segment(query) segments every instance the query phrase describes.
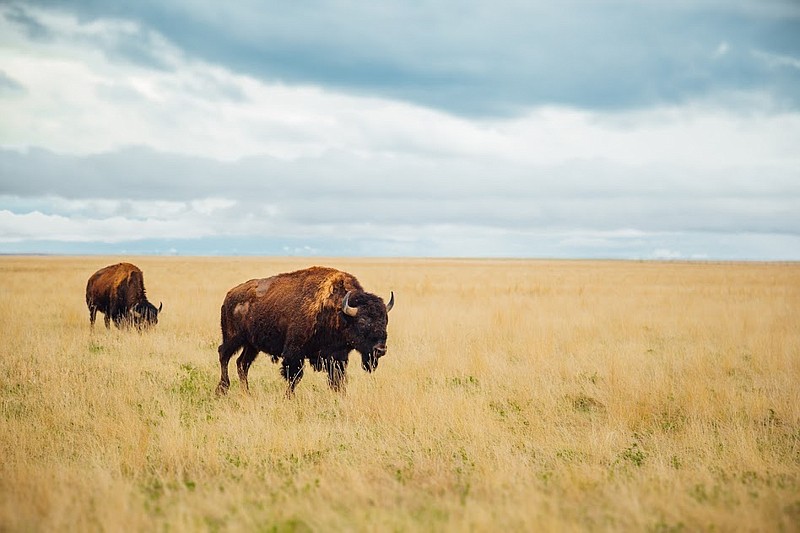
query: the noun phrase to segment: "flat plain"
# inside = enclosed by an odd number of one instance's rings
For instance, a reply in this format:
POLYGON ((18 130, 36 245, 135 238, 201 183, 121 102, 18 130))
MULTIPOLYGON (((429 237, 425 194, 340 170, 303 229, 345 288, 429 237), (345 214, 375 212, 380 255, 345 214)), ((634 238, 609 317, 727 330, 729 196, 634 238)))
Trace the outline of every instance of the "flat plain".
POLYGON ((110 257, 1 257, 0 268, 0 531, 800 531, 800 264, 480 260, 110 257), (313 265, 329 265, 354 273, 367 290, 387 299, 393 289, 397 302, 389 317, 389 351, 374 374, 365 374, 352 355, 346 394, 329 391, 324 376, 308 368, 294 398, 286 399, 278 368, 262 353, 250 370, 251 395, 244 395, 233 372, 230 394, 217 398, 220 305, 228 289, 243 281, 313 265), (158 326, 144 333, 104 328, 101 319, 91 332, 84 297, 86 281, 95 270, 124 259, 143 268, 149 300, 165 304, 158 326))

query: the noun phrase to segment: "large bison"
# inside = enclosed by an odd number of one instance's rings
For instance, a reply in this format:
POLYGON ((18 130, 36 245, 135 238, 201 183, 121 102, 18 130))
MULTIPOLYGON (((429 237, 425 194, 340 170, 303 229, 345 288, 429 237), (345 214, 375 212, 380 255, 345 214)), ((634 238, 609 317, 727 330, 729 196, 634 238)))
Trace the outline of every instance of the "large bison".
POLYGON ((97 311, 103 312, 106 329, 110 327, 111 319, 117 327, 132 325, 140 329, 157 323, 163 303, 157 308, 146 299, 142 270, 130 263, 120 263, 106 267, 99 270, 89 278, 86 289, 86 301, 90 315, 90 326, 94 326, 97 311))
POLYGON ((281 375, 288 381, 287 396, 291 396, 303 375, 304 360, 308 358, 315 371, 327 370, 329 387, 339 391, 345 386, 345 374, 350 351, 354 349, 361 353, 363 369, 370 372, 377 368, 379 360, 386 352, 388 314, 394 303, 393 292, 387 305, 378 296, 364 291, 358 280, 352 275, 332 268, 313 267, 262 279, 254 279, 238 285, 228 292, 221 309, 222 344, 218 348, 221 376, 217 389, 217 394, 225 394, 230 386, 228 371, 229 360, 238 350, 242 350, 236 362, 239 377, 244 390, 248 390, 247 376, 249 368, 259 352, 269 353, 274 363, 282 359, 281 375))

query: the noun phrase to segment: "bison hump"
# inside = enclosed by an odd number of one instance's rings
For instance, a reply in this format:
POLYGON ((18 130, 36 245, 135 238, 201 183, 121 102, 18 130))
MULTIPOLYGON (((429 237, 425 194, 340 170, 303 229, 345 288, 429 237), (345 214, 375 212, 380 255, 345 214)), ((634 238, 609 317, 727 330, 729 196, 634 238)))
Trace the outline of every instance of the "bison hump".
POLYGON ((273 278, 266 278, 257 280, 255 289, 255 293, 258 298, 263 297, 267 292, 273 281, 273 278))

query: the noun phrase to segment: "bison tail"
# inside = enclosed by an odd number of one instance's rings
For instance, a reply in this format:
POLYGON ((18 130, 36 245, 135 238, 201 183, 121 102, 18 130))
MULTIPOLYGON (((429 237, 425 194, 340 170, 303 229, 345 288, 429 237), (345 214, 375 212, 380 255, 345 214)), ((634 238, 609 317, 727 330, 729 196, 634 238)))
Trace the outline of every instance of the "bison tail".
POLYGON ((92 294, 93 292, 93 281, 94 277, 91 277, 87 283, 85 296, 87 305, 90 306, 93 300, 92 294))
POLYGON ((232 330, 235 325, 236 324, 232 324, 225 305, 221 306, 220 320, 220 324, 222 336, 223 343, 229 342, 235 337, 237 332, 232 330))

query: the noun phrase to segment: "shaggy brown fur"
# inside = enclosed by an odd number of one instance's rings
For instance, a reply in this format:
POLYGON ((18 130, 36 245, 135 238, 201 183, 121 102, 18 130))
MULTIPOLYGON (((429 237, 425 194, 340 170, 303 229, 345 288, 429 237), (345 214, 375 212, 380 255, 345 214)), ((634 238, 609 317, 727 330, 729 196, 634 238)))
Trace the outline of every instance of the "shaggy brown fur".
POLYGON ((99 270, 88 279, 86 290, 86 301, 90 315, 90 326, 94 326, 97 311, 103 312, 106 329, 110 327, 111 319, 117 327, 133 325, 139 328, 156 324, 158 320, 158 314, 161 310, 161 304, 158 309, 146 299, 142 270, 130 263, 120 263, 108 266, 99 270))
POLYGON ((312 267, 307 269, 266 278, 250 280, 235 287, 228 292, 221 309, 221 325, 223 340, 218 349, 222 375, 216 392, 223 394, 229 389, 228 363, 233 354, 242 349, 237 361, 237 370, 244 389, 248 387, 247 377, 248 369, 259 352, 270 354, 274 362, 283 359, 281 373, 289 383, 288 395, 302 378, 304 360, 309 359, 315 370, 327 369, 330 386, 336 390, 342 389, 345 381, 345 372, 350 350, 355 349, 362 353, 362 366, 370 372, 377 366, 378 360, 386 351, 387 305, 378 297, 364 291, 357 279, 350 274, 326 267, 312 267), (358 309, 356 316, 349 316, 343 312, 342 303, 349 292, 349 305, 358 309))

